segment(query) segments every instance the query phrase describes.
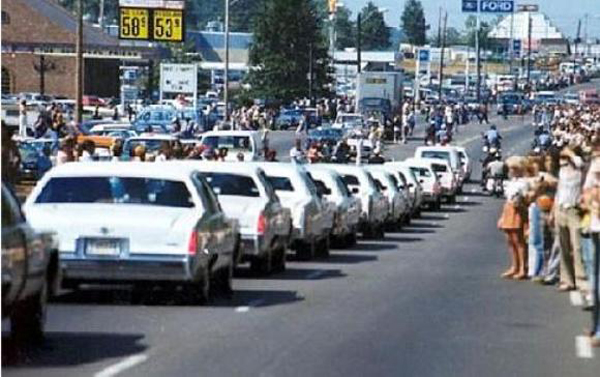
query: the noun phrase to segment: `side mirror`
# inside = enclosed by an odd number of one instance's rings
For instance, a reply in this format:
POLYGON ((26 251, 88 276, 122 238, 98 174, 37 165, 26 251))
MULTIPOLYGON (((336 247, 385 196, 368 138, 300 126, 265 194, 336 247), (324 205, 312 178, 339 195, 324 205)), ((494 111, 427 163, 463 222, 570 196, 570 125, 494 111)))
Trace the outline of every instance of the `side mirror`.
POLYGON ((438 179, 442 179, 443 175, 440 173, 441 174, 437 174, 438 179))
POLYGON ((408 186, 409 188, 413 188, 414 186, 414 184, 413 183, 409 183, 408 186))
POLYGON ((352 194, 359 194, 359 189, 355 187, 351 189, 352 194))
POLYGON ((423 184, 424 182, 424 181, 422 178, 420 181, 419 179, 419 183, 423 184))

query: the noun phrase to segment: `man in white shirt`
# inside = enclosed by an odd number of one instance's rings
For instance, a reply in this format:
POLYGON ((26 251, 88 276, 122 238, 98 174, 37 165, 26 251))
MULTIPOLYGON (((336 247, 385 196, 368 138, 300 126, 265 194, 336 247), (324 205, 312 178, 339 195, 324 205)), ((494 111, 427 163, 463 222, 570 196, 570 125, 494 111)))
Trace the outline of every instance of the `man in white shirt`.
POLYGON ((580 227, 581 219, 579 206, 583 177, 582 170, 584 166, 583 159, 567 146, 561 151, 558 187, 556 196, 555 213, 558 230, 558 236, 561 248, 560 291, 570 291, 575 289, 585 281, 585 274, 583 266, 581 250, 581 238, 580 227))

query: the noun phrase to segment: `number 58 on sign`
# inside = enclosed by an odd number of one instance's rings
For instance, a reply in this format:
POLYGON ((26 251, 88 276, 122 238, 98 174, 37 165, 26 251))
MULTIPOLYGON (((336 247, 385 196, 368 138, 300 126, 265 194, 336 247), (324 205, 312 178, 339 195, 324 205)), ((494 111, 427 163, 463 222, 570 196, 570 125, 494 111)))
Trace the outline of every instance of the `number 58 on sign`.
POLYGON ((120 16, 119 20, 120 28, 119 37, 122 39, 137 39, 146 40, 149 36, 149 13, 148 9, 132 8, 120 8, 120 16))

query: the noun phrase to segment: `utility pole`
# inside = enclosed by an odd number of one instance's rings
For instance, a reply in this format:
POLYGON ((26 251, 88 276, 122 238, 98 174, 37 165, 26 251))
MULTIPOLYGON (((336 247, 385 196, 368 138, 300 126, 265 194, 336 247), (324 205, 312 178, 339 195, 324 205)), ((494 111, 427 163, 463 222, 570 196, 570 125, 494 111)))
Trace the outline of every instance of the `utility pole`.
POLYGON ((76 90, 76 94, 75 121, 78 126, 81 123, 83 110, 82 102, 83 92, 83 74, 84 70, 83 51, 83 0, 78 0, 77 5, 77 19, 76 42, 76 70, 75 74, 76 90))
POLYGON ((99 10, 98 23, 100 27, 101 30, 104 31, 104 16, 105 0, 100 0, 99 3, 99 10))
POLYGON ((438 30, 437 43, 437 47, 440 47, 441 43, 441 36, 442 30, 441 32, 442 26, 442 7, 439 7, 438 24, 438 30))
POLYGON ((360 73, 361 71, 361 13, 359 12, 357 16, 357 64, 358 64, 357 68, 357 72, 360 73))
POLYGON ((313 87, 313 46, 312 42, 310 42, 309 47, 309 75, 308 79, 309 83, 309 100, 312 106, 312 101, 313 95, 312 91, 313 87))
POLYGON ((531 53, 532 45, 531 41, 532 33, 532 23, 531 12, 528 12, 528 45, 527 66, 527 87, 530 88, 530 83, 531 63, 531 53))
MULTIPOLYGON (((510 39, 508 51, 510 55, 509 58, 509 70, 508 75, 512 75, 513 68, 514 48, 514 8, 513 10, 510 17, 511 17, 510 30, 510 39)), ((516 84, 517 80, 515 80, 515 86, 516 88, 516 84)))
POLYGON ((46 68, 45 57, 43 54, 40 54, 39 59, 39 75, 40 81, 39 86, 40 90, 40 94, 43 95, 45 94, 45 72, 46 68))
POLYGON ((477 103, 480 103, 481 99, 480 92, 481 83, 480 50, 480 43, 479 39, 480 29, 480 23, 479 6, 477 7, 476 20, 475 46, 476 52, 476 95, 477 103))
POLYGON ((573 84, 575 84, 576 69, 577 57, 578 45, 580 41, 581 21, 579 18, 578 23, 577 32, 576 37, 574 41, 573 62, 573 84))
POLYGON ((229 122, 229 7, 230 3, 229 0, 225 0, 225 51, 224 74, 224 94, 225 114, 225 122, 229 122))
POLYGON ((445 11, 443 23, 443 29, 441 43, 441 51, 439 71, 439 85, 438 94, 440 103, 441 103, 442 97, 443 74, 444 62, 444 52, 446 40, 446 32, 447 18, 448 16, 447 11, 445 11))

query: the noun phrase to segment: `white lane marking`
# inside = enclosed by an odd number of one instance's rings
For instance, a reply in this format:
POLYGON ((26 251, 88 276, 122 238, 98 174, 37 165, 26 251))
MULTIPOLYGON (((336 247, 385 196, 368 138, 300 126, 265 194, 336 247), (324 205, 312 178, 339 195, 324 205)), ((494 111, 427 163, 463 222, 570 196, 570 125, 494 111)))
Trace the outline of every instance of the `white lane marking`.
POLYGON ((574 306, 578 307, 583 306, 583 299, 581 293, 578 291, 573 291, 569 292, 569 295, 572 306, 574 306))
POLYGON ((94 374, 94 377, 111 377, 121 373, 128 369, 133 367, 146 361, 149 357, 145 354, 136 354, 138 355, 133 355, 94 374))
POLYGON ((586 336, 577 336, 576 339, 575 343, 576 347, 576 353, 577 357, 582 358, 593 358, 594 356, 593 349, 592 347, 590 338, 586 336))
POLYGON ((469 202, 469 197, 468 196, 464 198, 465 203, 466 202, 469 202))
POLYGON ((461 207, 460 205, 455 205, 454 209, 458 210, 462 208, 461 207))
POLYGON ((321 277, 325 274, 325 271, 323 270, 317 270, 307 275, 307 278, 311 280, 315 280, 321 277))
POLYGON ((474 188, 470 191, 473 193, 477 193, 478 192, 477 189, 474 188))
POLYGON ((450 217, 449 214, 444 214, 444 217, 447 219, 450 217))
POLYGON ((243 306, 239 306, 235 308, 235 312, 240 313, 245 313, 249 311, 250 311, 251 308, 254 308, 259 306, 264 303, 264 299, 256 299, 258 300, 254 300, 248 303, 248 305, 243 306))

